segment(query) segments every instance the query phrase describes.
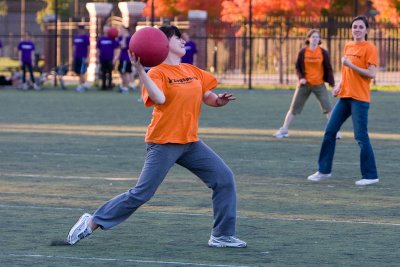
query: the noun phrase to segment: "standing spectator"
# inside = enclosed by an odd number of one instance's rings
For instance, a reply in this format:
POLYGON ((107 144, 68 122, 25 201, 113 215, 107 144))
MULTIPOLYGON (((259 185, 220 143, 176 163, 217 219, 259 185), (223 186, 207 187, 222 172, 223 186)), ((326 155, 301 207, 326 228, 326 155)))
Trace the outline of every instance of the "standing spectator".
POLYGON ((192 64, 193 65, 197 65, 197 48, 195 43, 191 40, 190 39, 190 35, 189 37, 188 33, 184 32, 182 35, 182 37, 185 41, 185 51, 186 51, 185 55, 181 58, 181 62, 184 63, 192 64))
POLYGON ((22 72, 22 79, 23 83, 22 87, 23 91, 28 89, 31 84, 35 90, 40 90, 40 87, 35 83, 35 79, 33 73, 33 61, 34 63, 33 57, 35 49, 35 46, 31 39, 30 33, 29 32, 25 32, 23 39, 18 45, 18 50, 19 50, 22 72), (28 84, 26 80, 26 70, 28 70, 30 74, 30 81, 31 81, 29 85, 28 84))
POLYGON ((180 64, 180 60, 185 52, 179 29, 174 26, 163 26, 159 28, 169 38, 169 53, 163 63, 153 68, 147 73, 139 61, 133 58, 132 62, 136 67, 144 85, 142 93, 145 106, 153 108, 153 117, 147 130, 145 140, 147 144, 147 156, 137 184, 132 188, 101 205, 93 215, 85 213, 71 229, 67 238, 67 242, 72 245, 91 234, 96 228, 109 229, 121 223, 127 219, 141 206, 151 199, 171 168, 176 164, 183 166, 195 174, 213 191, 212 198, 214 217, 214 223, 208 245, 212 247, 230 247, 243 248, 247 246, 246 242, 236 238, 236 186, 233 172, 221 158, 199 138, 197 132, 202 103, 212 107, 223 107, 236 98, 228 93, 216 94, 211 91, 217 86, 217 80, 209 73, 189 64, 180 64))
POLYGON ((130 37, 128 29, 121 27, 121 34, 119 38, 118 39, 120 50, 119 57, 119 63, 118 70, 121 76, 121 80, 120 91, 122 93, 129 93, 129 83, 131 78, 132 70, 132 66, 128 52, 129 44, 131 36, 130 37))
MULTIPOLYGON (((273 136, 277 138, 284 138, 289 136, 288 131, 290 125, 294 119, 295 115, 300 114, 311 93, 314 94, 319 102, 322 112, 325 114, 327 119, 329 119, 332 108, 329 96, 325 84, 326 81, 332 88, 335 84, 333 72, 328 52, 319 46, 321 43, 320 32, 314 28, 308 32, 305 43, 306 47, 300 50, 295 64, 298 77, 299 83, 293 96, 289 110, 286 115, 283 125, 273 136)), ((338 133, 337 138, 341 138, 340 133, 338 133)))
POLYGON ((114 66, 115 59, 114 58, 115 51, 118 47, 118 43, 115 38, 108 37, 108 32, 110 28, 107 24, 103 29, 104 35, 99 38, 97 42, 98 56, 98 60, 100 63, 102 85, 101 90, 112 90, 112 73, 114 66))
POLYGON ((360 147, 360 159, 361 179, 356 181, 356 185, 369 185, 379 182, 374 154, 370 141, 368 133, 368 112, 370 105, 370 87, 371 79, 375 78, 378 65, 378 60, 377 49, 372 43, 367 41, 367 37, 369 25, 366 17, 362 16, 358 16, 352 20, 351 27, 353 40, 345 45, 342 60, 342 78, 332 91, 333 95, 338 97, 339 99, 334 108, 330 119, 327 124, 319 156, 318 165, 318 171, 308 177, 308 180, 315 181, 319 181, 331 177, 332 164, 334 156, 336 141, 335 137, 340 128, 351 115, 354 129, 354 136, 360 147))
POLYGON ((74 72, 79 76, 79 84, 75 91, 81 92, 89 88, 89 86, 86 81, 85 76, 87 70, 88 58, 88 49, 90 44, 89 35, 85 31, 85 24, 78 24, 78 34, 73 36, 73 45, 74 49, 73 56, 74 56, 73 63, 74 72))

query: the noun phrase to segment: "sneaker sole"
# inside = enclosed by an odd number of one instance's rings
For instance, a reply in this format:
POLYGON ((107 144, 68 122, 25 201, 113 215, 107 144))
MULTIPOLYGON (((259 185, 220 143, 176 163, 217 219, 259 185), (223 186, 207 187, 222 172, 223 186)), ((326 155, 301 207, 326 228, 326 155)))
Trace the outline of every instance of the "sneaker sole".
POLYGON ((84 213, 79 219, 77 223, 73 226, 69 232, 68 236, 67 237, 67 242, 71 245, 73 245, 80 241, 81 239, 78 238, 75 242, 71 241, 71 236, 74 231, 75 233, 75 230, 83 226, 84 226, 84 217, 91 217, 91 215, 87 213, 84 213))
POLYGON ((354 183, 357 184, 355 185, 362 186, 372 185, 378 183, 379 183, 379 179, 376 181, 371 182, 364 184, 359 184, 358 181, 354 183))
POLYGON ((231 246, 220 244, 208 244, 209 247, 220 248, 246 248, 247 246, 247 245, 231 246))
POLYGON ((328 177, 314 178, 312 178, 308 177, 307 180, 311 181, 316 182, 329 179, 332 177, 330 176, 328 177))
POLYGON ((240 244, 242 245, 229 245, 221 243, 216 243, 208 242, 208 246, 210 247, 221 248, 245 248, 247 247, 247 243, 246 245, 240 244))
POLYGON ((286 138, 290 136, 287 134, 283 135, 274 135, 275 138, 280 139, 286 138))

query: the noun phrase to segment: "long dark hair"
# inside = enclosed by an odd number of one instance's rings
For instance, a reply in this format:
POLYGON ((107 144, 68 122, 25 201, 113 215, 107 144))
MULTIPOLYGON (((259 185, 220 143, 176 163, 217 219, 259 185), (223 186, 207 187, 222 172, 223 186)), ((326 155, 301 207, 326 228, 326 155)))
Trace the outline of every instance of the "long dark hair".
POLYGON ((305 43, 307 45, 311 44, 310 43, 309 38, 310 38, 312 34, 317 33, 318 33, 318 34, 320 38, 319 42, 318 43, 319 46, 322 42, 321 39, 321 35, 319 30, 317 29, 312 29, 307 33, 305 43))
POLYGON ((175 35, 176 36, 179 38, 181 38, 181 34, 182 35, 180 31, 176 26, 172 25, 164 25, 160 27, 159 26, 159 30, 161 30, 167 37, 169 39, 173 36, 175 35))
MULTIPOLYGON (((369 29, 369 27, 368 18, 365 16, 361 16, 363 15, 359 16, 358 16, 353 19, 351 23, 351 27, 352 27, 354 22, 358 20, 359 20, 363 21, 367 29, 369 29)), ((368 34, 365 34, 365 40, 367 40, 368 36, 368 34)))

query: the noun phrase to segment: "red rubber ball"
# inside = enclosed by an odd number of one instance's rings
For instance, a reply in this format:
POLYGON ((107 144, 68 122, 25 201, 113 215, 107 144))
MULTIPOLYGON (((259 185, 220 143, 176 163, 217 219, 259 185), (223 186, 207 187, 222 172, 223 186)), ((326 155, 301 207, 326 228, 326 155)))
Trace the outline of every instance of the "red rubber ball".
POLYGON ((118 37, 118 33, 119 34, 117 29, 113 27, 112 27, 108 29, 107 34, 108 37, 114 39, 118 37))
POLYGON ((147 27, 139 30, 134 33, 131 38, 129 44, 129 48, 130 52, 134 54, 136 58, 140 58, 141 64, 146 67, 152 67, 156 66, 160 64, 165 60, 168 55, 169 49, 169 41, 165 34, 160 30, 156 28, 151 27, 147 27))

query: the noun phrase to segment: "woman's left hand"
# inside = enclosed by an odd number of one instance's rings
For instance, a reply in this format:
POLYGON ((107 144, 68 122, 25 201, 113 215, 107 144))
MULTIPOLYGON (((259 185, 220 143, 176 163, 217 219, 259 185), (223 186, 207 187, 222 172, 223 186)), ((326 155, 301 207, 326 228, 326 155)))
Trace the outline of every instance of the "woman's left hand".
POLYGON ((231 101, 236 99, 236 97, 232 94, 224 93, 222 94, 218 94, 217 97, 216 102, 217 106, 223 106, 230 102, 231 101))

